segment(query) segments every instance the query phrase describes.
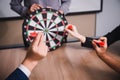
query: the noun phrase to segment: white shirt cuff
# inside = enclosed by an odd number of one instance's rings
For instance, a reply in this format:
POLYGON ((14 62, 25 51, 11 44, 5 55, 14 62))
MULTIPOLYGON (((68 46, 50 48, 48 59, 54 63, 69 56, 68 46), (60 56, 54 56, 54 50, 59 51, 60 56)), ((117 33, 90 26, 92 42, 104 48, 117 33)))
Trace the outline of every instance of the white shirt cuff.
POLYGON ((21 64, 18 68, 24 73, 25 73, 26 76, 29 77, 31 73, 29 69, 23 65, 21 64))

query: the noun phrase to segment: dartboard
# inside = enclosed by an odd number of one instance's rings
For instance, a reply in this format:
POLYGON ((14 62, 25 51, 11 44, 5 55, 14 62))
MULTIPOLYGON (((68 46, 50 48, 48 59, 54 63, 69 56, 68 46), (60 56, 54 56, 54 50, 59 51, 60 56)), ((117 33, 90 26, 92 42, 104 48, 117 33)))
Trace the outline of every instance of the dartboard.
POLYGON ((60 47, 65 42, 67 35, 67 34, 64 29, 67 24, 68 24, 66 19, 65 18, 64 14, 62 14, 58 11, 50 8, 42 8, 32 13, 24 20, 23 24, 22 28, 23 26, 23 38, 25 46, 27 46, 27 48, 34 39, 38 33, 39 32, 43 32, 44 34, 44 41, 48 47, 49 48, 49 52, 50 51, 54 50, 60 47))

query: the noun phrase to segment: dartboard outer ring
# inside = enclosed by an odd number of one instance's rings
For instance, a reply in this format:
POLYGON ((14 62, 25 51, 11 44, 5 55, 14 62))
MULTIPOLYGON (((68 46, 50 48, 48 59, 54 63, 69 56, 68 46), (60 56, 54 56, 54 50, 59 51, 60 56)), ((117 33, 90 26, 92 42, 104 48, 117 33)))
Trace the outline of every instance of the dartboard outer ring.
POLYGON ((34 40, 35 36, 33 37, 34 32, 35 34, 42 31, 44 34, 44 39, 46 40, 44 40, 46 44, 48 47, 49 51, 52 51, 60 47, 61 45, 62 47, 62 44, 66 42, 67 34, 64 29, 65 27, 68 23, 63 13, 62 15, 59 11, 49 8, 40 8, 42 9, 38 9, 37 11, 31 13, 28 17, 24 19, 23 23, 22 28, 23 39, 25 47, 29 47, 29 46, 33 40, 34 40))

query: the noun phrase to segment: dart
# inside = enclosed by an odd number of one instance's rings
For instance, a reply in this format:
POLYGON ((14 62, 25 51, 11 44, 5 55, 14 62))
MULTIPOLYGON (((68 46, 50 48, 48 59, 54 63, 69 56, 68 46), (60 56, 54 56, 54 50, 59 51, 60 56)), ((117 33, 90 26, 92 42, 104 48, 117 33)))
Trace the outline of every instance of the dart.
POLYGON ((71 25, 69 25, 68 28, 69 30, 73 30, 73 26, 71 25))
POLYGON ((32 37, 36 37, 38 33, 35 32, 31 32, 30 35, 32 37))
POLYGON ((95 43, 102 47, 102 45, 103 47, 105 43, 102 41, 94 41, 95 43))

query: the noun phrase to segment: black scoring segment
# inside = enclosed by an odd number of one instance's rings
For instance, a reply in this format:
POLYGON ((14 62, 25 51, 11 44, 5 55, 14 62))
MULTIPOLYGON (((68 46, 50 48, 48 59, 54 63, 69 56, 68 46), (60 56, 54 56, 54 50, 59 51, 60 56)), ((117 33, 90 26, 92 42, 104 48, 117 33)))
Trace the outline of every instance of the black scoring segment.
POLYGON ((32 13, 24 20, 22 28, 23 30, 22 29, 23 33, 23 37, 25 46, 27 46, 28 47, 35 38, 37 36, 38 32, 43 32, 44 34, 44 38, 45 38, 44 42, 45 42, 49 49, 49 51, 55 50, 55 49, 59 48, 63 44, 66 37, 67 36, 65 31, 64 30, 65 26, 68 24, 66 19, 64 15, 65 14, 62 14, 56 10, 49 8, 42 8, 32 13))

